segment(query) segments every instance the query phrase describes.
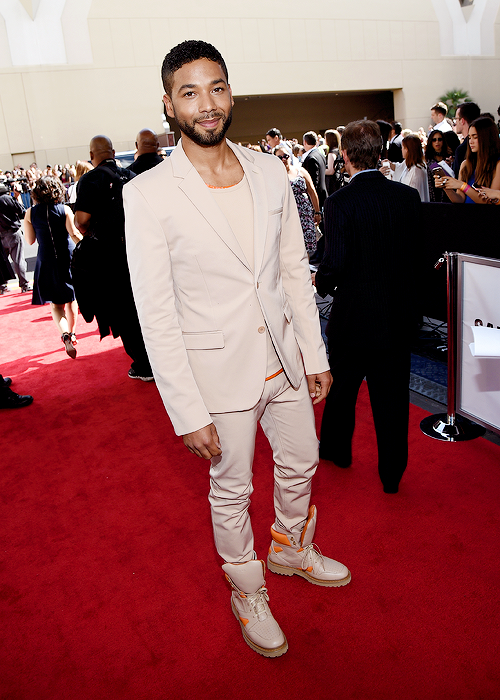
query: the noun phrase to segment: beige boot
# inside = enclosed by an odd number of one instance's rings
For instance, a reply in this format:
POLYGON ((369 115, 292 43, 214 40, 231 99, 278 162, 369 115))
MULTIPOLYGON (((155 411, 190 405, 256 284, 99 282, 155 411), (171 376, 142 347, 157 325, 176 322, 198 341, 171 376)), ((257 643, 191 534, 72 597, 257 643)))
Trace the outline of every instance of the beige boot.
POLYGON ((231 600, 231 604, 233 612, 240 624, 244 640, 256 652, 267 657, 276 657, 285 653, 288 648, 287 641, 277 622, 273 617, 268 604, 268 597, 264 579, 265 565, 263 561, 253 560, 239 564, 226 563, 222 567, 233 590, 231 600))
POLYGON ((286 530, 280 525, 275 523, 271 528, 272 540, 267 561, 269 570, 275 573, 289 576, 296 574, 317 585, 335 587, 347 585, 351 579, 351 575, 348 569, 342 564, 321 554, 316 546, 312 541, 316 527, 317 511, 315 506, 311 506, 304 526, 296 532, 286 530))

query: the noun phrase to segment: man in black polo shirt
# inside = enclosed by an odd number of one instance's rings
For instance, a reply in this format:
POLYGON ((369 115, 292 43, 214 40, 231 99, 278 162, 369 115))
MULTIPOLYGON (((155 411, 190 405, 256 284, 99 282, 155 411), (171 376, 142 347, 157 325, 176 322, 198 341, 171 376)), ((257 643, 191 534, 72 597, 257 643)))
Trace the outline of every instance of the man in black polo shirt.
POLYGON ((91 312, 83 316, 89 321, 95 315, 102 338, 112 333, 114 337, 121 337, 125 350, 133 361, 128 374, 129 378, 153 381, 152 371, 144 344, 133 297, 126 255, 122 190, 123 184, 135 176, 131 171, 118 167, 114 158, 115 153, 110 139, 105 136, 95 136, 90 143, 90 160, 95 168, 82 176, 78 183, 75 210, 75 225, 83 235, 90 235, 97 240, 95 247, 96 260, 91 279, 86 280, 81 289, 84 298, 80 301, 77 279, 75 279, 75 290, 80 306, 85 305, 91 312))
POLYGON ((163 161, 162 157, 158 153, 159 143, 157 134, 153 131, 149 129, 142 129, 138 134, 136 138, 137 157, 133 163, 127 168, 137 175, 157 165, 163 161))

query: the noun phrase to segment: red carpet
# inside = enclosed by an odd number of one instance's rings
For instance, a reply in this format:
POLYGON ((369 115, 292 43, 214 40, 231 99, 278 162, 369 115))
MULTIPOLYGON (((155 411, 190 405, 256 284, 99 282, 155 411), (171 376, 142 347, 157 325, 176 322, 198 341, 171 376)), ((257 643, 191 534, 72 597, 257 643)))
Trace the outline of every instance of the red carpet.
MULTIPOLYGON (((190 455, 175 437, 154 386, 127 378, 129 363, 119 341, 98 338, 95 325, 87 326, 80 317, 77 360, 67 358, 47 308, 30 306, 31 295, 11 294, 0 297, 0 372, 14 379, 13 389, 36 397, 30 408, 2 411, 0 570, 0 699, 5 700, 148 700, 186 699, 285 700, 336 698, 344 700, 496 700, 500 697, 499 638, 499 537, 500 447, 481 439, 462 444, 442 444, 423 435, 418 428, 425 411, 411 407, 410 463, 398 495, 384 495, 378 479, 374 436, 364 387, 360 399, 353 468, 344 471, 321 463, 312 489, 319 514, 316 541, 323 551, 350 566, 353 582, 341 589, 318 588, 297 577, 266 576, 272 607, 289 640, 289 653, 278 659, 263 659, 245 645, 229 605, 229 595, 212 542, 208 501, 207 464, 190 455)), ((258 555, 265 559, 273 516, 270 450, 260 435, 256 457, 252 511, 258 555)))

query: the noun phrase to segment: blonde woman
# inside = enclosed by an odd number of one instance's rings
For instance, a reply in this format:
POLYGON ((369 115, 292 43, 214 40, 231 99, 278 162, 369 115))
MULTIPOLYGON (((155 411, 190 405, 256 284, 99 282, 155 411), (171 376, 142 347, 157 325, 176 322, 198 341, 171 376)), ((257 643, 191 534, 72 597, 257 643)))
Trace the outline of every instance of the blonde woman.
POLYGON ((87 172, 93 168, 92 164, 86 161, 77 161, 76 168, 75 182, 70 185, 67 192, 68 198, 69 203, 72 208, 76 201, 76 197, 77 183, 82 176, 87 172))

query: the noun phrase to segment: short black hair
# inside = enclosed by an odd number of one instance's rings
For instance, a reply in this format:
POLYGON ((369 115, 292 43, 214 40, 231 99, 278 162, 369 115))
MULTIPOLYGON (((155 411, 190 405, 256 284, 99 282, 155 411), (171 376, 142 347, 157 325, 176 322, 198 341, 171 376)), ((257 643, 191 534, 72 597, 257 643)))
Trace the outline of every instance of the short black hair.
POLYGON ((396 134, 396 135, 400 135, 402 132, 402 124, 399 122, 393 121, 389 123, 391 124, 391 125, 396 134))
POLYGON ((456 109, 456 116, 458 116, 458 110, 460 110, 459 114, 459 118, 465 120, 469 125, 476 119, 480 116, 480 108, 476 103, 472 102, 465 102, 458 105, 456 109))
POLYGON ((275 128, 272 128, 266 132, 266 136, 268 135, 272 138, 274 138, 279 137, 281 141, 282 137, 282 135, 279 129, 275 128))
POLYGON ((173 78, 174 73, 184 65, 203 58, 207 59, 219 64, 228 82, 228 71, 224 59, 218 50, 212 45, 206 42, 199 40, 187 40, 172 48, 165 57, 162 66, 161 75, 165 91, 171 97, 173 78))
POLYGON ((318 139, 317 135, 316 133, 312 131, 307 131, 303 136, 303 141, 309 145, 314 146, 316 146, 318 139))

